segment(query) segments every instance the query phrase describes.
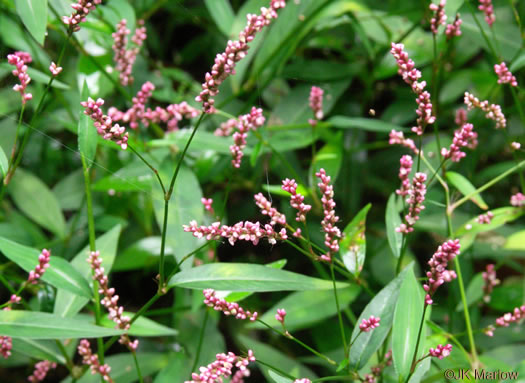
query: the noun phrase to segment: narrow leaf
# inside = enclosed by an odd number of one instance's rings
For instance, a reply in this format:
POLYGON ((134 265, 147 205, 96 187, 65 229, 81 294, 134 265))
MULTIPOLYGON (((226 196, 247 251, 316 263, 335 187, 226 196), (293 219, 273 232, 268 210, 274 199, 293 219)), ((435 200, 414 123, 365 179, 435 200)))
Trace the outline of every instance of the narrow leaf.
POLYGON ((48 360, 59 363, 64 364, 66 363, 65 357, 61 354, 59 349, 55 342, 50 340, 21 339, 13 339, 12 343, 13 351, 15 351, 22 354, 38 360, 48 360))
MULTIPOLYGON (((458 173, 447 171, 446 176, 447 180, 455 187, 465 196, 471 193, 476 191, 476 188, 472 185, 470 181, 462 175, 458 173)), ((470 200, 481 208, 484 209, 488 209, 488 206, 483 199, 479 193, 474 195, 470 200)))
POLYGON ((369 203, 360 211, 346 227, 343 233, 343 237, 340 243, 340 253, 347 269, 353 274, 357 276, 361 271, 364 264, 366 252, 366 239, 365 235, 366 217, 368 212, 372 205, 369 203))
MULTIPOLYGON (((254 264, 232 263, 213 263, 185 270, 178 273, 170 280, 168 286, 173 288, 174 286, 192 289, 203 289, 210 288, 218 290, 241 291, 254 291, 258 292, 279 291, 325 290, 334 288, 331 281, 319 279, 288 271, 270 268, 260 265, 254 264)), ((345 283, 337 283, 342 288, 348 285, 345 283)))
POLYGON ((351 366, 356 369, 360 369, 364 367, 372 355, 377 351, 384 341, 389 333, 392 323, 394 315, 394 310, 398 301, 400 287, 408 273, 412 268, 412 264, 404 269, 401 273, 379 292, 365 308, 359 318, 357 323, 361 323, 363 319, 367 319, 372 315, 381 319, 379 327, 370 332, 363 333, 356 338, 360 331, 359 326, 355 326, 351 338, 352 340, 356 339, 351 349, 349 357, 351 366))
POLYGON ((385 218, 386 224, 388 242, 393 254, 397 258, 399 258, 401 253, 402 247, 402 240, 403 238, 402 233, 395 231, 401 225, 401 221, 396 205, 396 194, 392 193, 387 202, 385 218))
MULTIPOLYGON (((92 125, 89 117, 84 114, 84 108, 81 107, 79 112, 78 133, 78 144, 79 150, 85 162, 88 169, 90 168, 95 157, 97 144, 98 135, 96 129, 92 125)), ((89 91, 86 80, 84 82, 82 90, 81 99, 82 101, 86 101, 89 95, 89 91)))
POLYGON ((34 221, 44 228, 50 231, 62 239, 66 233, 66 227, 64 218, 58 202, 56 198, 49 188, 38 178, 31 173, 18 169, 10 184, 9 190, 10 194, 18 208, 34 221))
MULTIPOLYGON (((87 298, 91 298, 91 290, 85 278, 69 263, 65 259, 51 255, 50 260, 50 266, 42 276, 42 280, 60 289, 63 289, 73 294, 82 296, 87 298)), ((9 240, 5 238, 0 237, 0 249, 5 256, 28 272, 34 269, 39 263, 38 258, 40 254, 39 250, 28 247, 9 240)))
POLYGON ((406 131, 403 127, 379 120, 370 118, 349 117, 343 116, 334 116, 327 121, 336 128, 349 129, 359 129, 368 131, 389 133, 391 130, 406 131))
POLYGON ((8 168, 8 160, 2 147, 0 145, 0 174, 3 176, 5 176, 7 172, 8 168))
POLYGON ((343 151, 342 140, 335 139, 334 142, 331 142, 324 145, 316 154, 313 162, 312 162, 309 174, 314 174, 322 168, 326 170, 327 174, 331 174, 330 175, 334 184, 341 168, 343 156, 343 151))
POLYGON ((111 329, 93 325, 81 320, 69 318, 63 318, 53 314, 41 312, 12 310, 8 311, 0 310, 0 334, 16 338, 45 339, 93 338, 110 336, 122 334, 123 330, 111 329))
POLYGON ((210 14, 210 15, 217 25, 219 29, 224 35, 229 36, 230 29, 235 17, 229 0, 205 0, 205 4, 210 14))
POLYGON ((43 45, 45 37, 47 24, 47 0, 15 0, 16 10, 22 21, 25 26, 38 43, 43 45))

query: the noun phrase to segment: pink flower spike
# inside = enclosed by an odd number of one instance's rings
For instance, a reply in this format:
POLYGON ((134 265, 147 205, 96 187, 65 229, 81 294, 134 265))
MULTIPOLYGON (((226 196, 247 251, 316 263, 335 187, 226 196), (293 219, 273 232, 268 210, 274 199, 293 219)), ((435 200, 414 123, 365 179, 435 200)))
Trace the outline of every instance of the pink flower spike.
POLYGON ((247 24, 243 31, 240 31, 239 40, 233 41, 228 41, 225 52, 218 54, 215 59, 215 62, 210 72, 206 73, 201 93, 196 97, 196 101, 202 103, 204 112, 210 114, 215 112, 213 97, 219 93, 219 87, 226 78, 235 74, 235 64, 245 57, 249 48, 248 44, 254 39, 257 33, 270 24, 271 20, 277 18, 277 10, 285 7, 285 0, 271 0, 269 8, 264 7, 260 9, 261 15, 247 14, 247 24))
POLYGON ((458 12, 453 23, 447 25, 445 33, 447 37, 447 40, 449 40, 456 36, 457 37, 461 35, 462 34, 461 29, 462 20, 460 19, 460 15, 458 12))
POLYGON ((61 67, 57 67, 57 65, 53 62, 51 62, 49 69, 53 76, 58 76, 61 72, 63 68, 61 67))
POLYGON ((19 78, 20 84, 16 84, 13 88, 14 91, 19 92, 22 98, 22 104, 25 105, 26 101, 31 100, 33 95, 25 92, 27 85, 30 83, 31 79, 27 73, 27 64, 31 63, 32 59, 30 53, 18 51, 13 54, 9 54, 7 57, 9 64, 17 67, 11 72, 15 76, 19 78))
POLYGON ((430 270, 426 274, 428 281, 422 286, 426 292, 425 301, 425 305, 430 305, 434 302, 431 298, 440 285, 446 282, 450 282, 457 277, 455 272, 452 270, 447 270, 448 263, 460 254, 460 244, 458 239, 454 240, 450 240, 439 246, 437 250, 429 261, 430 270))
POLYGON ((0 354, 4 359, 8 359, 11 354, 12 346, 12 338, 7 336, 0 336, 0 354))
POLYGON ((501 327, 507 327, 512 323, 516 323, 520 322, 524 317, 525 319, 525 305, 522 305, 522 306, 514 308, 515 309, 511 312, 507 313, 497 319, 496 320, 496 326, 501 327))
POLYGON ((478 6, 479 10, 483 11, 485 14, 485 20, 490 27, 491 27, 495 20, 495 16, 493 7, 492 2, 492 0, 479 0, 480 5, 478 6))
POLYGON ((252 350, 248 350, 248 354, 245 358, 238 356, 231 352, 218 354, 216 354, 216 360, 205 367, 199 367, 200 374, 192 373, 192 380, 184 382, 187 383, 219 383, 223 382, 223 377, 227 378, 231 376, 230 383, 243 383, 245 377, 250 377, 250 370, 247 368, 250 362, 254 362, 256 360, 252 350), (233 375, 233 368, 235 367, 237 370, 233 375))
POLYGON ((41 277, 49 266, 50 258, 51 254, 49 250, 43 249, 41 253, 38 258, 39 263, 34 270, 29 272, 29 276, 27 282, 32 284, 36 284, 41 277))
POLYGON ((408 197, 406 200, 409 206, 409 210, 405 217, 405 222, 400 225, 395 231, 407 234, 413 231, 413 227, 419 219, 419 213, 425 209, 424 203, 426 192, 426 187, 425 183, 427 179, 426 173, 418 172, 413 177, 411 186, 407 193, 408 197))
POLYGON ((306 222, 306 215, 311 209, 311 205, 304 204, 304 196, 297 192, 297 188, 298 186, 295 180, 286 178, 286 179, 282 181, 282 189, 290 193, 291 195, 290 204, 292 208, 298 210, 296 218, 296 221, 301 222, 306 222))
POLYGON ((364 332, 368 332, 378 327, 379 325, 380 319, 379 317, 377 318, 372 315, 368 318, 370 319, 363 319, 361 324, 359 326, 360 330, 364 332))
POLYGON ((439 345, 435 348, 430 348, 429 351, 429 355, 434 357, 438 357, 441 360, 450 355, 452 348, 452 344, 448 344, 444 346, 443 345, 439 345))
POLYGON ((411 139, 406 139, 404 136, 403 132, 399 132, 395 130, 392 130, 389 135, 389 144, 391 145, 398 144, 403 146, 413 151, 415 155, 419 155, 419 151, 416 146, 413 140, 411 139))
POLYGON ((491 299, 491 294, 494 287, 500 284, 500 282, 497 278, 494 264, 488 264, 486 267, 486 271, 483 272, 482 275, 484 282, 483 290, 484 294, 483 299, 485 303, 489 303, 491 299))
POLYGON ((116 70, 120 73, 119 77, 122 85, 126 86, 133 83, 134 79, 132 75, 132 69, 138 55, 140 48, 147 37, 146 30, 143 20, 138 20, 134 35, 131 40, 136 45, 128 50, 127 46, 128 40, 127 35, 129 35, 130 31, 127 27, 127 23, 126 19, 122 19, 117 25, 116 32, 112 34, 114 41, 114 43, 112 47, 114 52, 114 60, 116 64, 116 70))
POLYGON ((322 195, 321 201, 323 206, 324 217, 321 223, 323 230, 325 233, 325 246, 327 246, 329 250, 324 254, 319 257, 322 261, 332 262, 333 253, 337 253, 339 250, 339 241, 341 237, 341 231, 336 225, 339 220, 339 217, 335 215, 335 209, 336 204, 333 198, 334 194, 333 187, 330 183, 331 179, 322 167, 315 175, 322 181, 318 185, 322 195))
POLYGON ((310 125, 315 126, 319 120, 323 120, 323 109, 322 111, 323 103, 323 98, 324 92, 320 87, 313 86, 310 93, 309 100, 309 105, 312 110, 314 114, 314 119, 309 120, 310 125))
POLYGON ((494 216, 492 212, 491 213, 490 211, 485 214, 479 215, 476 220, 480 224, 490 224, 491 221, 494 216))
POLYGON ((258 108, 252 107, 250 114, 243 115, 238 118, 238 122, 236 126, 237 130, 233 135, 234 144, 229 148, 233 158, 232 163, 235 168, 240 168, 242 158, 244 155, 243 151, 247 144, 247 138, 249 130, 255 130, 264 124, 265 120, 262 109, 258 108))
POLYGON ((513 195, 512 195, 510 199, 510 203, 512 206, 519 207, 525 206, 525 195, 521 193, 517 193, 513 195))
POLYGON ((35 367, 34 371, 32 375, 28 377, 28 381, 32 383, 37 383, 43 381, 45 378, 50 369, 55 369, 57 365, 56 363, 53 363, 47 360, 43 360, 45 361, 38 362, 35 366, 35 367))
POLYGON ((281 323, 284 327, 284 322, 286 314, 287 314, 285 309, 277 309, 277 314, 275 315, 275 319, 281 323))
POLYGON ((21 297, 18 296, 14 294, 12 294, 9 301, 9 304, 16 304, 21 302, 21 297))
POLYGON ((449 149, 443 148, 441 150, 441 154, 445 160, 449 158, 454 162, 458 162, 467 155, 460 150, 464 147, 467 147, 475 142, 477 143, 477 134, 473 130, 473 125, 469 123, 466 123, 454 132, 454 136, 453 141, 449 149))
POLYGON ((486 113, 485 117, 492 120, 496 122, 496 129, 501 129, 506 127, 506 119, 501 110, 500 106, 496 104, 491 104, 487 101, 481 101, 473 95, 468 92, 465 92, 464 100, 465 106, 466 104, 469 111, 475 108, 480 109, 486 113))
POLYGON ((431 29, 432 33, 436 35, 438 33, 438 29, 440 25, 445 25, 446 23, 447 17, 444 10, 446 4, 446 0, 441 0, 439 4, 437 4, 431 3, 429 7, 431 11, 435 12, 434 13, 433 16, 431 20, 431 29))
POLYGON ((62 20, 65 24, 69 26, 74 33, 80 30, 79 24, 86 21, 87 16, 89 12, 95 9, 97 4, 101 4, 102 0, 76 0, 78 1, 70 6, 75 10, 70 16, 63 16, 62 20))
POLYGON ((517 87, 518 85, 516 78, 508 69, 505 62, 500 63, 502 64, 495 64, 494 67, 495 73, 497 74, 498 78, 498 83, 501 84, 509 84, 513 87, 517 87))
POLYGON ((83 359, 83 363, 89 366, 92 374, 99 373, 104 380, 109 383, 114 383, 113 379, 109 376, 111 369, 108 364, 101 365, 98 358, 98 355, 92 353, 89 341, 86 339, 82 339, 79 344, 77 350, 79 354, 83 359))
POLYGON ((214 215, 214 211, 212 206, 213 200, 212 198, 207 199, 203 197, 202 199, 201 197, 201 202, 204 206, 205 210, 207 210, 210 214, 214 215))
POLYGON ((128 145, 128 134, 125 129, 117 124, 113 124, 113 120, 102 112, 101 106, 104 104, 104 100, 100 99, 100 98, 95 101, 89 97, 87 101, 81 102, 81 105, 85 108, 84 113, 90 117, 94 121, 94 125, 97 130, 97 133, 105 139, 113 141, 119 145, 124 150, 126 150, 128 145))
POLYGON ((281 213, 275 208, 273 208, 271 203, 266 199, 262 193, 259 193, 254 196, 255 202, 261 211, 262 215, 267 215, 271 218, 270 225, 274 226, 277 223, 282 226, 286 226, 286 219, 285 215, 281 213))
POLYGON ((401 185, 400 189, 397 189, 396 192, 398 195, 405 196, 409 193, 411 184, 410 181, 409 176, 412 170, 413 161, 411 156, 407 155, 403 155, 400 160, 400 164, 399 177, 401 181, 401 185))
POLYGON ((229 315, 233 316, 237 319, 255 321, 258 316, 257 312, 253 313, 245 310, 236 303, 234 302, 227 302, 225 299, 216 297, 216 292, 212 289, 207 289, 202 291, 205 297, 204 302, 207 306, 212 307, 217 311, 222 311, 225 315, 229 316, 229 315))

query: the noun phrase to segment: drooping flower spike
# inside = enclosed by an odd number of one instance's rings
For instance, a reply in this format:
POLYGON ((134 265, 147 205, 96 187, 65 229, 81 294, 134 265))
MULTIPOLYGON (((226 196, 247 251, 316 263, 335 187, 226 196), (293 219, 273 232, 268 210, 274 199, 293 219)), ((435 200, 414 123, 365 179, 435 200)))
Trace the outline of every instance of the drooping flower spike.
POLYGON ((216 297, 216 292, 212 289, 203 290, 204 298, 205 296, 204 303, 208 306, 214 308, 214 310, 223 312, 225 315, 230 316, 243 320, 248 319, 251 321, 255 321, 258 317, 258 313, 245 310, 241 307, 235 302, 227 302, 225 299, 216 297))
POLYGON ((331 177, 327 175, 325 170, 322 167, 315 175, 322 181, 317 183, 322 195, 321 201, 323 206, 324 217, 321 223, 325 236, 325 246, 327 246, 329 250, 324 254, 320 256, 320 259, 324 261, 331 262, 332 260, 333 254, 339 252, 339 243, 341 236, 341 231, 336 225, 339 220, 339 218, 334 211, 336 204, 333 198, 334 196, 333 185, 331 185, 331 177))
POLYGON ((247 14, 247 24, 243 31, 240 31, 239 40, 233 41, 228 41, 225 52, 218 54, 215 59, 215 62, 210 72, 206 73, 205 77, 205 81, 202 85, 202 91, 196 98, 196 102, 202 102, 204 113, 215 113, 213 97, 219 93, 219 87, 225 79, 231 75, 235 74, 235 69, 236 63, 246 56, 249 47, 248 43, 254 40, 256 34, 266 26, 270 24, 271 20, 277 18, 277 10, 286 6, 285 0, 271 0, 269 8, 261 8, 261 15, 247 14))
POLYGON ((26 52, 18 51, 14 53, 7 56, 9 64, 17 67, 11 72, 15 76, 19 78, 20 84, 16 84, 13 88, 13 90, 20 93, 22 100, 22 104, 25 105, 26 101, 31 100, 33 94, 25 92, 28 84, 30 83, 31 79, 27 73, 27 64, 31 63, 32 61, 31 55, 26 52))
POLYGON ((500 106, 496 104, 491 104, 487 101, 481 101, 469 92, 465 92, 464 98, 464 102, 468 109, 469 110, 476 108, 480 109, 486 113, 485 117, 492 120, 496 122, 496 129, 501 129, 506 127, 506 119, 502 111, 500 106))
POLYGON ((453 162, 458 162, 467 155, 461 151, 462 148, 472 146, 475 142, 477 145, 477 134, 473 130, 473 125, 469 123, 465 123, 465 124, 455 131, 453 141, 448 150, 447 148, 441 148, 441 154, 444 159, 450 158, 453 162))
POLYGON ((84 114, 88 115, 93 121, 98 134, 102 136, 106 140, 114 141, 124 150, 126 150, 128 145, 128 134, 125 130, 125 128, 117 124, 113 124, 113 120, 102 112, 101 106, 104 104, 104 100, 100 98, 95 101, 89 97, 87 101, 81 102, 81 104, 85 109, 84 114))
POLYGON ((275 226, 273 225, 278 224, 282 226, 286 226, 286 216, 278 211, 276 208, 272 207, 272 203, 266 199, 262 193, 257 193, 254 197, 255 202, 258 207, 263 215, 269 216, 271 220, 269 225, 275 226))
POLYGON ((79 24, 86 21, 86 18, 89 13, 96 8, 96 5, 101 4, 102 0, 79 0, 70 6, 75 10, 70 16, 63 16, 62 21, 71 28, 74 33, 80 30, 79 24))
POLYGON ((86 339, 82 339, 79 344, 77 349, 78 353, 82 356, 84 364, 89 366, 92 374, 99 373, 104 380, 109 383, 114 382, 109 374, 111 370, 110 366, 106 364, 101 365, 97 355, 92 353, 89 341, 86 339))
POLYGON ((391 145, 398 144, 403 146, 413 151, 415 155, 419 155, 419 151, 416 146, 413 140, 408 138, 405 138, 403 132, 392 130, 389 135, 389 144, 391 145))
POLYGON ((430 270, 426 274, 428 279, 423 286, 423 287, 426 292, 425 301, 425 305, 431 305, 433 302, 432 297, 436 291, 443 283, 451 281, 457 277, 456 273, 452 270, 447 270, 448 263, 454 259, 460 252, 460 244, 458 239, 454 240, 450 240, 439 246, 437 250, 429 261, 430 270))
POLYGON ((250 362, 254 362, 256 360, 252 350, 248 350, 248 354, 245 358, 238 356, 231 352, 218 354, 216 354, 216 360, 205 367, 199 367, 200 374, 192 373, 192 380, 184 382, 187 383, 219 383, 223 382, 223 377, 226 378, 232 377, 230 381, 232 383, 243 383, 245 377, 250 377, 250 371, 247 367, 250 362), (234 375, 233 373, 233 367, 238 368, 234 375))

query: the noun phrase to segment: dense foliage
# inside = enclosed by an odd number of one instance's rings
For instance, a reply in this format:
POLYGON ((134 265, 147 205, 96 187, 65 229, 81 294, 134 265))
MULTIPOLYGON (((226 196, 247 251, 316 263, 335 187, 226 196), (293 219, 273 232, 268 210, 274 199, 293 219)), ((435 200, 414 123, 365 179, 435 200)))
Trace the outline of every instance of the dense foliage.
POLYGON ((0 380, 7 382, 222 382, 319 382, 323 381, 428 382, 450 379, 514 379, 506 373, 525 375, 523 318, 525 314, 525 177, 525 87, 525 2, 518 0, 379 1, 353 0, 0 0, 0 317, 0 380))

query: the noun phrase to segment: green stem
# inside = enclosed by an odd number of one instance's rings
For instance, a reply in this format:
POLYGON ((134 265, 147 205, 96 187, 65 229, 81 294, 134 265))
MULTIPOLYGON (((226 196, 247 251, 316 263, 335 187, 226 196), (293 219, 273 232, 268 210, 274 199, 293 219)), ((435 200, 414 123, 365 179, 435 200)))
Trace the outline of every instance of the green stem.
POLYGON ((411 369, 406 381, 407 383, 410 379, 410 378, 415 370, 417 356, 422 332, 423 326, 425 320, 425 316, 428 305, 426 304, 425 303, 419 328, 418 333, 416 344, 412 360, 411 369))
POLYGON ((164 194, 166 194, 166 190, 162 180, 159 173, 157 169, 150 164, 139 152, 130 145, 128 143, 128 146, 132 152, 138 156, 152 171, 155 175, 162 189, 164 194))
POLYGON ((169 202, 169 198, 168 193, 165 193, 164 198, 164 202, 163 223, 161 237, 161 244, 159 264, 159 273, 158 278, 159 282, 157 294, 165 294, 166 290, 164 285, 165 283, 164 275, 165 261, 165 251, 167 228, 168 218, 169 202))
POLYGON ((470 0, 468 0, 467 3, 468 6, 473 18, 479 29, 489 49, 496 60, 498 59, 498 55, 491 42, 479 21, 476 15, 475 9, 470 0))
POLYGON ((258 358, 257 357, 256 363, 260 364, 268 368, 277 372, 281 375, 293 380, 296 380, 296 377, 293 376, 280 369, 273 366, 265 362, 264 362, 258 358))
POLYGON ((408 241, 407 240, 407 236, 408 235, 404 234, 402 239, 402 243, 401 252, 397 262, 396 269, 396 275, 398 275, 401 270, 402 264, 403 259, 405 254, 408 241))
POLYGON ((203 321, 201 328, 197 349, 193 365, 191 371, 195 371, 196 368, 199 360, 200 354, 202 347, 205 330, 209 315, 209 311, 205 310, 203 321))
POLYGON ((139 383, 143 383, 143 379, 140 367, 137 359, 136 352, 134 351, 132 351, 132 355, 133 355, 134 362, 138 376, 139 379, 139 383))
POLYGON ((342 317, 338 298, 335 278, 333 261, 330 264, 330 268, 334 294, 337 311, 340 330, 344 348, 344 353, 346 357, 348 354, 348 347, 346 341, 346 337, 344 329, 343 321, 342 317))
POLYGON ((74 365, 67 352, 67 351, 64 346, 60 340, 56 339, 55 342, 60 352, 66 361, 66 366, 71 374, 72 374, 72 370, 74 365))

